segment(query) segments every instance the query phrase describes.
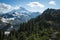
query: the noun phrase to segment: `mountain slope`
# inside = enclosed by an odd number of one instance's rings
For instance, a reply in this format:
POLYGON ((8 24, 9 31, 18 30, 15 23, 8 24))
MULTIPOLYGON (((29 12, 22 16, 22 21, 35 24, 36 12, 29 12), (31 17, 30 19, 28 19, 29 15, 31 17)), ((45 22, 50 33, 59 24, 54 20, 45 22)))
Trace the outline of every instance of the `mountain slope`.
MULTIPOLYGON (((15 40, 60 40, 60 20, 59 22, 60 18, 60 10, 58 9, 48 9, 46 10, 42 13, 42 14, 37 17, 32 19, 27 22, 23 23, 21 23, 19 27, 20 27, 18 31, 15 31, 14 29, 9 32, 11 32, 8 36, 8 38, 6 35, 2 34, 4 32, 0 31, 2 36, 2 39, 5 40, 6 39, 10 39, 11 37, 10 35, 12 35, 12 37, 13 40, 17 39, 15 40), (4 38, 3 39, 3 37, 4 37, 4 38)), ((9 24, 3 28, 4 31, 6 29, 4 28, 9 28, 10 31, 10 28, 8 27, 6 27, 11 25, 9 24)), ((16 25, 15 24, 15 26, 16 26, 16 25)))
POLYGON ((53 28, 57 30, 60 30, 60 9, 49 9, 49 8, 45 10, 41 15, 36 18, 32 19, 26 23, 21 24, 21 26, 19 30, 22 31, 20 30, 27 31, 25 30, 29 31, 27 30, 33 31, 34 27, 39 27, 39 29, 44 28, 53 28))

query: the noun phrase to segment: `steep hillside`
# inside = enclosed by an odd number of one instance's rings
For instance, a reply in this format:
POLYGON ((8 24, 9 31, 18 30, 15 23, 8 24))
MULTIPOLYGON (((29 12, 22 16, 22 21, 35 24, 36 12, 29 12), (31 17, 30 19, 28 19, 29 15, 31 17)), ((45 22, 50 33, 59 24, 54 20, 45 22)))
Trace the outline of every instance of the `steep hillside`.
POLYGON ((60 10, 58 9, 48 9, 46 10, 39 16, 33 19, 32 19, 29 21, 28 21, 27 25, 29 22, 29 25, 33 25, 37 24, 42 27, 43 26, 49 28, 47 27, 59 28, 60 28, 60 10))
MULTIPOLYGON (((1 37, 0 35, 1 39, 5 40, 6 39, 11 40, 9 39, 18 40, 60 40, 60 21, 59 23, 60 17, 60 10, 58 9, 48 9, 46 10, 39 16, 30 20, 27 22, 21 23, 19 26, 20 27, 18 31, 14 30, 14 28, 9 32, 11 32, 8 36, 3 34, 2 35, 3 31, 1 29, 0 32, 1 37)), ((6 25, 3 29, 4 30, 6 29, 4 28, 8 28, 10 27, 6 27, 6 26, 10 26, 10 24, 6 25)), ((17 25, 14 26, 18 27, 17 25)), ((10 28, 10 29, 11 29, 12 28, 10 28)), ((16 27, 16 29, 17 29, 17 28, 16 27)))

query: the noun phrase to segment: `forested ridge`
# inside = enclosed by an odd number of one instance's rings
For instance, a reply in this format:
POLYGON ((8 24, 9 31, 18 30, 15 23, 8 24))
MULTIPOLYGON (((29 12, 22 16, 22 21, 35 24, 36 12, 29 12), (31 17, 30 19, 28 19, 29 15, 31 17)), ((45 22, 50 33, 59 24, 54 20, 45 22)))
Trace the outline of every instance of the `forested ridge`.
POLYGON ((4 31, 2 30, 0 30, 0 40, 60 40, 60 9, 49 9, 49 8, 45 10, 42 14, 37 17, 32 19, 25 23, 21 23, 20 26, 19 30, 17 31, 16 31, 13 29, 11 30, 9 35, 4 35, 4 31))

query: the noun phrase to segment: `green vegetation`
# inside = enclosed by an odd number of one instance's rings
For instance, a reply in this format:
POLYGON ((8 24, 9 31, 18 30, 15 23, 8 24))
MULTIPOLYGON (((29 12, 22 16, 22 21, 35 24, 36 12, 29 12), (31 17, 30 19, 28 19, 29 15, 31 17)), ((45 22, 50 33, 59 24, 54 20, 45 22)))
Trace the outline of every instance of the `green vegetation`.
POLYGON ((0 40, 51 40, 49 39, 54 40, 60 40, 60 10, 50 9, 48 9, 44 11, 41 15, 36 18, 30 20, 26 23, 24 23, 20 24, 20 27, 18 31, 12 30, 11 29, 11 33, 8 35, 4 35, 3 32, 5 31, 0 30, 0 40))

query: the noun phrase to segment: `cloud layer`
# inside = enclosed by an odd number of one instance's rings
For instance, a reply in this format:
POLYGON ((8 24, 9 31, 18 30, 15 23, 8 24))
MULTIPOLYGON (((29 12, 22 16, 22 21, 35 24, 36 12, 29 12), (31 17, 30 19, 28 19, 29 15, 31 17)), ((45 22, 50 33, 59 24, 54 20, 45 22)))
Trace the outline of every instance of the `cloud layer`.
MULTIPOLYGON (((26 8, 30 11, 41 11, 43 8, 43 11, 45 7, 48 7, 43 4, 39 2, 31 2, 27 4, 24 6, 28 6, 26 8)), ((15 10, 20 8, 20 6, 16 6, 14 7, 8 4, 4 3, 0 3, 0 13, 6 13, 11 11, 15 9, 15 10)), ((56 5, 56 4, 55 0, 51 0, 48 2, 50 6, 52 5, 56 5)))
POLYGON ((19 7, 18 6, 14 7, 10 5, 4 3, 0 3, 0 13, 6 13, 12 11, 14 9, 19 9, 19 7))
POLYGON ((38 2, 29 2, 31 3, 27 4, 28 6, 33 7, 38 7, 42 8, 46 7, 42 4, 38 2))
POLYGON ((11 9, 12 11, 12 6, 4 3, 0 3, 0 12, 1 12, 5 13, 10 11, 11 9))

